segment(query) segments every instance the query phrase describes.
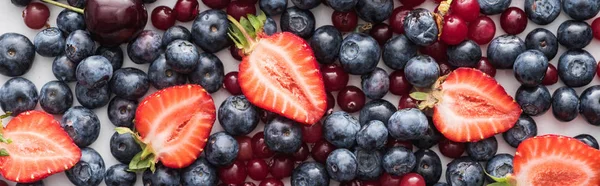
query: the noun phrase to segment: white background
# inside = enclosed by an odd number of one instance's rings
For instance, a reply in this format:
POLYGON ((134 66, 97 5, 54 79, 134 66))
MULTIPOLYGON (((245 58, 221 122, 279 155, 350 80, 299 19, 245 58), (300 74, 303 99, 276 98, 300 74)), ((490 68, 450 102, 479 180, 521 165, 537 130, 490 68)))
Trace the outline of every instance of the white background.
MULTIPOLYGON (((551 133, 572 136, 584 133, 590 134, 598 138, 600 137, 600 128, 589 124, 580 116, 568 123, 560 122, 554 118, 550 110, 544 114, 534 118, 538 127, 538 135, 551 133)), ((15 32, 25 35, 32 41, 39 30, 33 30, 26 27, 21 16, 24 7, 16 7, 8 0, 1 0, 0 5, 1 14, 0 19, 0 34, 15 32)), ((108 119, 106 106, 94 110, 102 122, 100 136, 90 147, 96 150, 102 155, 107 168, 119 162, 112 157, 109 148, 109 141, 114 131, 114 127, 108 119)), ((48 58, 37 55, 31 71, 22 76, 35 83, 38 90, 47 82, 56 79, 51 70, 53 58, 48 58)), ((511 70, 498 70, 496 78, 504 87, 509 94, 514 96, 519 84, 516 80, 511 70)), ((559 25, 570 18, 562 11, 560 15, 552 24, 544 26, 535 25, 533 22, 529 21, 527 29, 517 36, 524 39, 528 32, 539 27, 543 27, 555 33, 559 25)), ((320 6, 312 10, 318 26, 331 24, 331 14, 333 10, 321 4, 320 6)), ((216 54, 225 65, 225 73, 237 70, 239 62, 231 57, 229 51, 225 49, 216 54)), ((63 186, 72 185, 63 172, 44 179, 45 185, 54 186, 63 186)), ((600 42, 594 39, 586 48, 596 59, 600 59, 600 42)), ((509 153, 514 154, 515 149, 506 144, 500 135, 495 136, 499 143, 498 153, 509 153)), ((222 101, 230 95, 224 88, 212 94, 217 108, 222 101)), ((164 5, 171 7, 175 5, 175 0, 159 0, 155 3, 146 5, 149 15, 155 6, 164 5)), ((50 7, 51 13, 49 25, 56 27, 56 18, 62 9, 57 7, 50 7)), ((123 67, 135 67, 147 72, 148 64, 141 65, 133 64, 125 54, 125 61, 123 67)), ((504 34, 500 26, 499 19, 500 15, 489 16, 495 21, 497 30, 496 36, 504 34)), ((400 97, 389 93, 384 98, 397 106, 400 97)), ((442 156, 435 145, 432 150, 436 151, 441 158, 444 169, 451 159, 442 156)), ((575 89, 579 95, 588 86, 600 84, 596 76, 590 85, 575 89)), ((351 76, 350 84, 360 87, 360 76, 351 76)), ((435 5, 432 0, 428 0, 421 6, 433 11, 435 5)), ((550 62, 556 66, 560 55, 564 52, 565 48, 561 46, 556 57, 550 62)), ((523 8, 523 0, 513 0, 511 6, 523 8)), ((564 85, 560 80, 557 84, 548 87, 551 92, 564 85)), ((211 132, 222 131, 221 127, 217 120, 211 132)), ((390 73, 393 72, 381 62, 377 65, 390 73)), ((149 19, 145 29, 155 30, 149 19)), ((10 77, 0 76, 0 84, 6 82, 10 77)), ((184 23, 176 23, 190 28, 192 22, 184 23)), ((251 134, 262 131, 263 123, 251 134)), ((207 7, 201 3, 200 11, 206 11, 207 7)), ((142 185, 140 173, 136 185, 142 185)), ((399 0, 394 0, 395 7, 400 6, 399 0)), ((487 45, 482 47, 483 54, 486 54, 487 45)), ((74 83, 69 83, 71 88, 74 95, 74 83)), ((440 179, 445 183, 445 171, 440 179)), ((279 28, 279 16, 273 17, 278 23, 279 28)), ((285 183, 289 186, 289 179, 285 179, 285 183)), ((75 98, 74 105, 80 105, 75 98)), ((127 45, 122 45, 124 53, 127 45)), ((287 6, 293 6, 290 0, 287 6)), ((331 185, 338 185, 333 180, 331 185)), ((66 0, 60 0, 60 2, 67 3, 66 0)), ((9 119, 5 119, 3 123, 7 123, 9 119)), ((148 93, 154 92, 153 87, 148 93)), ((587 21, 590 25, 593 19, 587 21)), ((37 110, 41 110, 38 104, 37 110)), ((336 105, 336 110, 340 109, 336 105)), ((100 185, 105 185, 103 181, 100 185)))

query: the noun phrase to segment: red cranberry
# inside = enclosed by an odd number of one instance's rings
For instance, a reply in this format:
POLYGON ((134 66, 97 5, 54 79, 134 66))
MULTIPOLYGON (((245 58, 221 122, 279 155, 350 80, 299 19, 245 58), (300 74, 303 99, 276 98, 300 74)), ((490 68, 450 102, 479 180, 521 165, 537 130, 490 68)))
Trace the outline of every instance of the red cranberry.
POLYGON ((363 184, 361 180, 356 180, 355 178, 355 180, 343 182, 341 182, 339 186, 363 186, 363 184))
POLYGON ((9 186, 8 183, 7 184, 4 180, 0 180, 0 186, 9 186))
POLYGON ((413 108, 417 108, 418 101, 411 98, 409 94, 405 94, 404 96, 403 94, 399 100, 399 104, 398 109, 413 108))
POLYGON ((322 139, 322 124, 319 122, 318 122, 312 125, 302 125, 302 140, 306 143, 315 143, 322 139))
POLYGON ((492 40, 494 36, 496 31, 496 27, 492 19, 487 16, 481 16, 474 21, 469 24, 468 33, 468 38, 474 41, 480 45, 483 45, 488 43, 492 40))
POLYGON ((378 23, 373 26, 369 32, 369 35, 375 39, 380 45, 384 45, 392 36, 392 31, 388 25, 384 23, 378 23))
POLYGON ((595 38, 600 40, 600 17, 595 18, 591 25, 592 29, 593 35, 595 38))
POLYGON ((454 69, 455 68, 446 61, 438 61, 438 63, 440 70, 440 75, 446 75, 453 71, 454 69))
POLYGON ((327 109, 325 115, 328 115, 332 113, 335 106, 335 99, 332 94, 331 92, 326 92, 327 98, 327 109))
POLYGON ((443 29, 441 33, 440 40, 449 45, 456 45, 460 43, 467 37, 468 31, 467 23, 460 17, 455 15, 449 15, 444 18, 443 29))
POLYGON ((426 186, 426 184, 425 180, 420 174, 416 173, 409 173, 405 175, 401 178, 400 185, 405 186, 426 186))
POLYGON ((234 45, 231 45, 229 51, 230 49, 230 53, 233 58, 239 61, 241 61, 243 58, 241 52, 240 54, 241 50, 234 45))
POLYGON ((256 8, 254 4, 246 3, 245 3, 241 1, 234 1, 230 3, 229 4, 226 10, 227 14, 232 16, 233 17, 237 20, 240 20, 241 17, 245 17, 249 14, 256 14, 256 8))
POLYGON ((242 185, 245 186, 256 186, 254 183, 250 182, 246 182, 242 185))
POLYGON ((404 74, 403 70, 397 70, 392 72, 389 76, 390 84, 389 90, 392 94, 397 95, 401 95, 408 94, 411 89, 412 89, 412 85, 408 82, 404 75, 404 74))
POLYGON ((259 1, 257 0, 235 0, 237 1, 241 1, 243 3, 251 4, 255 4, 259 1))
POLYGON ((246 168, 245 167, 244 162, 240 161, 235 161, 235 162, 229 165, 221 167, 218 170, 218 175, 221 181, 226 184, 243 184, 247 176, 246 168))
POLYGON ((463 20, 467 22, 471 22, 478 18, 479 16, 480 9, 479 5, 478 0, 454 0, 450 8, 452 14, 456 15, 462 18, 463 18, 463 20))
POLYGON ((361 186, 380 186, 380 184, 379 180, 370 180, 368 181, 362 181, 362 183, 363 185, 361 186))
POLYGON ((406 141, 400 140, 390 137, 387 142, 386 145, 387 148, 398 147, 403 147, 411 151, 413 150, 413 146, 411 142, 410 141, 406 141))
POLYGON ((343 68, 340 65, 336 64, 326 64, 328 65, 323 65, 321 68, 321 73, 323 77, 324 84, 327 91, 339 91, 343 89, 348 84, 349 78, 349 74, 345 72, 343 68))
POLYGON ((226 7, 230 2, 230 0, 202 0, 203 3, 207 6, 212 9, 222 9, 226 7))
MULTIPOLYGON (((548 66, 546 73, 542 81, 542 84, 545 85, 552 85, 558 82, 558 73, 556 68, 553 64, 549 63, 548 66)), ((597 68, 597 73, 599 73, 600 71, 598 71, 599 69, 597 68)))
POLYGON ((403 28, 404 19, 408 13, 413 9, 405 6, 401 6, 394 9, 389 19, 390 27, 391 27, 393 32, 397 34, 403 34, 404 32, 404 26, 403 28))
POLYGON ((246 169, 248 173, 248 176, 254 180, 261 180, 265 179, 268 175, 269 174, 268 165, 263 158, 257 158, 255 159, 249 160, 246 164, 246 169))
POLYGON ((326 141, 325 139, 321 139, 319 142, 315 143, 311 150, 311 155, 315 161, 322 163, 325 163, 327 158, 331 152, 335 150, 336 148, 334 145, 326 141))
POLYGON ((262 122, 266 124, 267 123, 269 122, 276 117, 278 116, 276 114, 269 111, 263 110, 264 109, 259 109, 259 116, 262 122))
POLYGON ((291 155, 293 160, 297 162, 301 162, 305 161, 308 157, 310 153, 308 146, 306 143, 303 143, 299 149, 296 152, 291 155))
POLYGON ((151 21, 154 27, 161 30, 166 30, 174 25, 176 20, 175 21, 175 16, 173 13, 172 9, 166 6, 157 6, 152 12, 151 17, 151 21))
POLYGON ((402 185, 400 183, 402 177, 400 176, 394 176, 389 174, 385 172, 380 176, 379 180, 381 185, 384 186, 398 186, 402 185))
POLYGON ((40 29, 47 25, 48 18, 50 17, 50 11, 48 7, 44 4, 37 2, 33 2, 29 4, 28 4, 22 13, 22 16, 27 27, 31 28, 32 29, 40 29))
POLYGON ((519 34, 520 33, 524 31, 527 25, 528 20, 526 13, 521 9, 517 7, 511 7, 507 9, 501 14, 500 21, 501 28, 507 33, 513 35, 519 34))
POLYGON ((447 46, 445 43, 438 41, 428 46, 422 47, 420 49, 420 53, 431 56, 433 58, 437 61, 447 61, 447 46))
POLYGON ((238 73, 237 71, 233 71, 228 73, 224 76, 224 80, 223 83, 224 87, 230 94, 235 95, 241 95, 242 93, 241 89, 238 83, 238 73))
POLYGON ((252 150, 256 158, 268 158, 272 156, 273 156, 274 153, 267 147, 264 138, 264 132, 257 132, 252 138, 252 150))
POLYGON ((486 57, 481 57, 481 58, 477 64, 476 68, 492 77, 495 77, 496 72, 496 68, 492 65, 486 57))
POLYGON ((199 4, 198 0, 178 0, 175 5, 173 9, 175 11, 176 19, 179 21, 183 22, 187 22, 191 21, 195 19, 199 13, 199 4))
POLYGON ((236 136, 235 138, 239 145, 239 152, 237 158, 237 160, 245 161, 249 160, 253 158, 252 143, 252 141, 250 137, 246 136, 236 136))
POLYGON ((365 94, 358 87, 354 86, 348 86, 341 90, 340 90, 337 96, 337 102, 341 109, 349 113, 351 113, 361 110, 365 103, 365 94))
POLYGON ((279 179, 284 178, 291 176, 294 166, 294 160, 289 155, 281 154, 276 154, 269 162, 269 170, 272 176, 279 179))
POLYGON ((284 186, 283 182, 281 180, 274 178, 267 178, 260 182, 259 186, 284 186))
POLYGON ((420 5, 426 1, 424 0, 399 0, 400 2, 403 6, 411 7, 415 7, 419 5, 420 5))
POLYGON ((353 31, 356 27, 358 23, 358 17, 355 11, 351 11, 345 12, 334 11, 331 18, 334 26, 336 28, 341 32, 349 32, 353 31))
POLYGON ((444 138, 442 139, 441 139, 438 145, 441 154, 447 157, 456 159, 457 158, 461 157, 465 150, 465 145, 464 143, 454 142, 445 138, 444 138))

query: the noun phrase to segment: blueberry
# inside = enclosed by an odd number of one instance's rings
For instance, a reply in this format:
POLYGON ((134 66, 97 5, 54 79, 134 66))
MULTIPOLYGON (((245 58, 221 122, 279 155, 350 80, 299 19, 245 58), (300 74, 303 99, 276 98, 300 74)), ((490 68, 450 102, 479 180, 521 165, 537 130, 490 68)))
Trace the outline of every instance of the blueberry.
POLYGON ((433 184, 433 186, 451 186, 449 184, 441 182, 440 182, 433 184))
POLYGON ((448 63, 456 67, 475 67, 481 58, 482 54, 481 48, 478 44, 471 40, 465 40, 457 45, 453 45, 448 47, 447 52, 448 59, 448 63))
POLYGON ((143 185, 147 185, 170 186, 180 186, 181 175, 178 169, 174 169, 163 166, 165 165, 160 164, 156 165, 156 169, 155 172, 151 172, 149 169, 145 170, 142 176, 143 185))
POLYGON ((135 172, 132 172, 128 171, 128 165, 124 164, 115 164, 107 169, 106 172, 104 179, 106 185, 109 186, 134 186, 135 183, 137 179, 137 176, 135 172))
POLYGON ((37 53, 45 57, 55 57, 59 55, 64 51, 65 43, 65 38, 62 32, 58 28, 54 27, 50 27, 45 29, 41 31, 35 36, 34 41, 34 45, 37 53))
POLYGON ((437 129, 434 125, 432 119, 428 117, 428 120, 429 126, 425 135, 421 136, 421 138, 416 140, 412 140, 413 145, 421 149, 428 149, 432 147, 437 144, 441 140, 442 136, 442 135, 437 129))
POLYGON ((173 26, 168 29, 163 33, 162 40, 161 42, 163 47, 167 47, 170 43, 176 40, 178 40, 191 41, 192 35, 191 37, 191 32, 185 27, 177 25, 178 26, 173 26))
POLYGON ((530 20, 539 25, 546 25, 552 22, 557 18, 561 11, 561 4, 560 0, 525 0, 524 4, 524 8, 527 15, 530 20))
POLYGON ((108 84, 110 79, 113 74, 112 66, 108 60, 104 57, 98 55, 94 56, 90 56, 79 63, 76 69, 76 77, 78 84, 86 88, 91 89, 102 87, 108 84))
POLYGON ((334 62, 338 58, 341 44, 342 40, 342 36, 340 32, 333 26, 329 25, 324 26, 320 27, 315 31, 313 35, 308 42, 313 50, 316 59, 319 63, 324 64, 330 64, 334 62))
POLYGON ((55 58, 52 65, 52 69, 53 73, 56 78, 57 79, 64 82, 73 82, 77 81, 75 73, 76 73, 76 69, 78 64, 70 60, 64 55, 60 55, 55 58))
MULTIPOLYGON (((509 154, 497 154, 489 160, 488 159, 486 167, 485 169, 488 174, 495 177, 501 178, 506 176, 510 173, 513 173, 513 156, 509 154)), ((488 177, 488 179, 491 183, 493 181, 492 179, 488 177)))
POLYGON ((69 34, 77 30, 84 30, 86 29, 86 25, 84 17, 84 15, 67 9, 63 9, 59 14, 56 21, 57 25, 57 26, 60 30, 66 34, 69 34))
POLYGON ((80 8, 84 8, 86 5, 87 4, 87 0, 67 0, 68 4, 72 6, 80 8))
POLYGON ((481 165, 476 161, 468 157, 461 157, 451 161, 447 166, 446 175, 446 182, 452 185, 483 185, 485 180, 484 179, 484 171, 481 165))
POLYGON ((265 12, 266 15, 273 16, 279 15, 283 13, 286 10, 288 1, 286 0, 259 0, 259 6, 261 10, 265 12))
POLYGON ((347 12, 353 10, 358 2, 358 0, 325 0, 326 4, 334 10, 336 11, 343 12, 347 12))
POLYGON ((387 141, 388 137, 388 131, 384 123, 378 120, 372 120, 367 123, 360 129, 356 135, 356 141, 359 147, 367 151, 375 150, 380 149, 384 147, 387 141))
POLYGON ((513 68, 514 76, 522 85, 527 86, 536 86, 541 84, 544 78, 549 64, 548 60, 542 52, 538 50, 532 49, 524 52, 519 55, 515 60, 513 68))
POLYGON ((470 142, 466 144, 466 151, 469 156, 473 159, 477 161, 486 161, 492 158, 496 153, 498 149, 498 143, 495 137, 493 136, 489 138, 488 138, 475 142, 470 142))
POLYGON ((73 95, 71 90, 67 84, 63 82, 59 81, 50 81, 45 84, 41 89, 39 98, 39 102, 42 109, 46 112, 52 114, 62 114, 68 110, 73 104, 73 95))
POLYGON ((401 176, 412 171, 416 166, 416 158, 412 151, 407 149, 403 147, 394 147, 387 149, 387 152, 383 155, 382 164, 383 168, 388 174, 396 176, 401 176))
POLYGON ((218 118, 219 122, 223 128, 228 134, 236 136, 241 135, 246 135, 253 131, 256 127, 259 121, 259 115, 258 108, 253 105, 242 94, 237 96, 229 96, 226 100, 222 102, 218 110, 218 118))
POLYGON ((361 110, 359 116, 359 121, 361 125, 361 126, 366 124, 367 122, 375 120, 379 120, 385 124, 387 124, 389 119, 397 110, 397 108, 392 104, 388 101, 383 99, 375 99, 366 103, 361 110))
POLYGON ((511 2, 511 0, 478 0, 478 3, 480 7, 480 11, 482 14, 491 15, 499 14, 505 11, 510 6, 511 2))
POLYGON ((575 49, 567 51, 560 56, 557 68, 558 72, 558 75, 564 84, 570 87, 581 87, 586 85, 590 83, 594 78, 597 64, 595 59, 591 54, 584 50, 578 49, 575 49))
POLYGON ((423 112, 415 108, 407 108, 405 109, 399 110, 392 115, 387 123, 387 127, 391 136, 397 139, 402 140, 416 140, 426 135, 429 127, 429 123, 427 118, 423 112))
POLYGON ((264 141, 269 149, 272 151, 290 154, 295 152, 299 149, 302 144, 302 132, 299 124, 289 119, 282 117, 277 117, 268 123, 264 126, 264 141))
POLYGON ((567 20, 560 25, 557 31, 558 41, 562 45, 569 49, 580 49, 586 47, 593 39, 591 26, 587 22, 581 21, 567 20))
POLYGON ((598 100, 600 100, 600 85, 595 85, 589 87, 582 92, 580 96, 580 105, 579 109, 581 114, 587 122, 591 124, 596 126, 600 125, 600 104, 598 100))
POLYGON ((357 148, 353 151, 357 161, 357 178, 361 180, 377 180, 383 172, 382 161, 383 154, 380 150, 371 151, 360 148, 357 148))
POLYGON ((81 148, 81 157, 78 163, 77 163, 70 169, 65 171, 66 175, 70 182, 77 186, 96 186, 100 184, 104 178, 105 174, 105 165, 104 161, 99 153, 95 150, 89 147, 81 148))
POLYGON ((201 85, 208 93, 214 93, 218 91, 223 85, 224 77, 225 76, 224 72, 224 68, 223 64, 219 58, 213 54, 209 53, 202 53, 199 55, 199 59, 195 68, 188 76, 189 82, 201 85))
POLYGON ((361 81, 362 89, 366 96, 367 97, 371 99, 379 99, 383 98, 388 91, 389 89, 389 80, 388 73, 384 70, 380 68, 376 67, 377 68, 373 71, 367 74, 361 76, 361 81))
POLYGON ((358 121, 352 116, 346 112, 342 111, 336 111, 326 117, 323 123, 323 130, 324 138, 329 142, 339 148, 352 148, 355 144, 356 135, 360 129, 360 125, 358 121))
POLYGON ((537 135, 537 127, 535 122, 530 116, 522 114, 512 128, 502 134, 503 137, 506 142, 511 146, 517 148, 520 143, 525 140, 531 137, 533 137, 537 135))
POLYGON ((574 138, 596 149, 598 149, 600 148, 598 143, 596 139, 592 136, 588 134, 581 134, 574 137, 574 138))
POLYGON ((132 159, 133 159, 135 155, 142 151, 140 146, 135 140, 131 133, 118 134, 120 133, 115 132, 110 139, 110 151, 113 157, 120 162, 125 164, 129 164, 132 159))
POLYGON ((520 105, 523 110, 523 113, 532 116, 536 116, 540 115, 544 113, 549 109, 551 105, 552 99, 551 95, 546 87, 542 85, 532 86, 534 87, 529 87, 521 85, 517 90, 515 97, 516 102, 520 105))
POLYGON ((157 89, 162 89, 173 86, 186 84, 187 80, 186 75, 174 71, 167 63, 164 55, 161 54, 149 67, 148 72, 148 79, 151 84, 157 89))
POLYGON ((107 110, 108 117, 112 124, 118 127, 125 127, 132 128, 134 124, 133 123, 134 118, 138 103, 135 101, 125 99, 117 97, 115 97, 109 102, 107 110))
POLYGON ((346 72, 350 74, 356 75, 360 75, 365 74, 371 72, 376 68, 378 63, 381 56, 381 50, 379 45, 375 39, 368 35, 363 33, 351 33, 344 38, 341 44, 339 55, 339 59, 340 63, 346 72))
POLYGON ((541 51, 546 56, 548 60, 552 60, 556 56, 558 49, 558 41, 555 35, 550 31, 544 28, 537 28, 528 33, 526 37, 525 42, 526 49, 535 49, 541 51))
POLYGON ((440 75, 440 70, 438 64, 431 56, 425 55, 417 55, 409 60, 405 66, 404 71, 405 77, 409 83, 416 87, 429 87, 437 80, 440 75))
POLYGON ((382 58, 385 65, 393 69, 398 70, 402 70, 410 59, 417 55, 418 46, 410 41, 405 35, 399 35, 395 36, 386 42, 383 48, 383 53, 382 58))
POLYGON ((109 83, 110 89, 116 96, 127 99, 132 100, 136 100, 142 97, 146 94, 149 89, 150 85, 148 78, 145 72, 141 70, 130 67, 122 68, 115 71, 109 83))
POLYGON ((220 10, 211 9, 201 12, 194 21, 191 30, 193 42, 199 47, 203 50, 207 52, 213 53, 217 52, 226 47, 230 46, 231 41, 227 34, 229 29, 229 22, 227 19, 227 15, 224 10, 220 10))
POLYGON ((231 136, 224 132, 218 132, 212 134, 207 141, 207 144, 204 151, 205 156, 208 161, 209 162, 214 165, 221 166, 227 165, 233 162, 237 157, 239 150, 239 145, 235 139, 231 136))
POLYGON ((292 3, 297 7, 301 9, 308 10, 312 9, 316 7, 321 4, 321 0, 291 0, 292 3))
POLYGON ((356 177, 358 170, 358 162, 355 155, 347 149, 340 148, 342 149, 337 149, 330 153, 326 160, 326 168, 329 175, 331 179, 342 182, 343 181, 348 181, 352 180, 356 177))
POLYGON ((219 181, 217 173, 217 168, 209 163, 205 158, 201 157, 194 161, 191 165, 181 170, 181 181, 183 186, 211 186, 216 185, 219 181))
POLYGON ((514 62, 518 56, 520 54, 526 50, 525 44, 522 39, 517 36, 511 35, 503 35, 498 37, 494 38, 488 46, 487 51, 487 57, 491 64, 498 69, 509 69, 513 67, 514 62))
POLYGON ((418 8, 409 12, 404 19, 403 25, 406 37, 411 41, 416 44, 422 46, 427 46, 432 44, 438 40, 438 36, 439 32, 435 19, 430 11, 426 9, 422 8, 418 8))
POLYGON ((277 23, 271 17, 267 17, 263 26, 263 29, 264 33, 270 36, 276 33, 277 31, 277 23))
POLYGON ((580 21, 586 20, 592 18, 596 16, 600 10, 600 3, 596 0, 563 0, 562 3, 562 8, 565 13, 570 17, 575 20, 582 20, 580 21))
POLYGON ((94 55, 95 49, 95 43, 92 39, 89 32, 82 30, 75 30, 69 34, 66 40, 65 51, 66 56, 73 62, 78 63, 83 60, 90 56, 94 55))
POLYGON ((436 183, 440 180, 442 172, 442 166, 440 157, 438 156, 436 152, 428 149, 420 149, 414 153, 416 161, 416 165, 412 172, 420 174, 425 180, 426 184, 431 185, 436 183))
POLYGON ((171 66, 174 71, 185 74, 191 73, 198 66, 199 54, 198 50, 195 45, 188 41, 182 40, 177 40, 170 43, 167 47, 165 52, 165 56, 167 63, 171 66))
POLYGON ((280 27, 282 31, 286 32, 290 32, 300 37, 307 39, 312 36, 315 30, 315 18, 312 12, 308 10, 304 10, 297 7, 290 7, 285 10, 282 14, 280 20, 280 27))
POLYGON ((31 67, 33 63, 35 56, 35 47, 33 43, 25 36, 20 34, 14 33, 5 33, 0 36, 0 74, 12 77, 16 76, 20 76, 26 73, 31 67))
POLYGON ((567 122, 572 120, 576 118, 579 112, 579 98, 575 90, 569 87, 564 86, 559 88, 553 93, 552 98, 552 112, 555 118, 561 121, 567 122))
POLYGON ((326 168, 321 164, 317 162, 304 162, 299 165, 293 170, 290 182, 292 186, 329 186, 330 181, 327 172, 326 168))
POLYGON ((41 180, 31 183, 17 183, 16 186, 44 186, 44 184, 43 180, 41 180))
POLYGON ((11 0, 11 3, 17 6, 26 6, 33 0, 11 0))
POLYGON ((128 43, 127 48, 127 53, 129 57, 133 62, 137 64, 141 64, 150 63, 157 59, 162 52, 162 34, 155 31, 149 30, 144 30, 128 43))
POLYGON ((62 128, 66 131, 69 136, 73 139, 74 143, 80 147, 86 147, 93 143, 98 137, 100 133, 101 124, 96 114, 91 110, 81 106, 76 106, 67 110, 64 114, 60 123, 62 128))
POLYGON ((100 46, 96 51, 96 55, 99 55, 105 57, 110 62, 113 69, 113 72, 121 68, 123 64, 124 57, 123 50, 119 47, 108 47, 100 46))
POLYGON ((111 91, 108 85, 94 89, 88 89, 78 83, 75 86, 75 95, 79 103, 83 106, 90 109, 94 109, 102 107, 108 104, 110 100, 111 91))
POLYGON ((355 7, 358 17, 367 22, 375 23, 379 23, 389 18, 392 13, 394 6, 393 0, 358 0, 355 7))
POLYGON ((38 94, 36 86, 30 81, 24 78, 20 77, 14 77, 5 82, 0 89, 0 106, 4 112, 12 112, 11 116, 16 116, 21 113, 30 110, 34 110, 37 104, 38 100, 38 94))

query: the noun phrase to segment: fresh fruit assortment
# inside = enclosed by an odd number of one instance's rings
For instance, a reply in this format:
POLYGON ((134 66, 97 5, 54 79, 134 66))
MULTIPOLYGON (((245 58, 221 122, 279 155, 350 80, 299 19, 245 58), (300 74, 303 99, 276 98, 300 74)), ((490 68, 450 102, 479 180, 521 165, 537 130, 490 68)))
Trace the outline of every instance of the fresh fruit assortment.
POLYGON ((44 185, 44 178, 63 171, 73 185, 134 186, 139 176, 144 185, 187 185, 277 186, 289 183, 293 186, 358 185, 442 186, 447 185, 600 185, 600 150, 593 131, 573 137, 554 134, 538 135, 538 127, 545 127, 533 119, 551 110, 558 122, 572 122, 579 114, 591 125, 600 125, 600 85, 588 86, 600 72, 600 68, 593 55, 584 48, 600 36, 600 17, 589 23, 600 11, 599 0, 494 0, 317 0, 203 0, 204 10, 198 0, 181 0, 147 9, 156 0, 68 0, 68 4, 51 0, 11 0, 12 4, 23 8, 22 17, 26 27, 39 31, 33 40, 19 33, 3 33, 0 37, 0 74, 8 78, 0 88, 0 106, 5 113, 1 118, 12 117, 6 126, 0 128, 0 175, 6 180, 23 185, 44 185), (39 92, 34 83, 22 76, 32 69, 33 61, 54 57, 51 70, 56 80, 46 81, 39 92), (118 163, 110 166, 92 146, 99 139, 109 139, 99 130, 105 127, 114 128, 107 148, 118 163), (511 95, 494 77, 511 71, 520 87, 511 95), (331 25, 319 26, 312 9, 321 5, 331 9, 331 25), (528 25, 549 25, 562 11, 571 19, 560 23, 556 32, 540 27, 525 33, 528 25), (49 20, 52 10, 47 5, 63 7, 54 26, 49 20), (516 148, 514 155, 499 152, 500 142, 516 148), (226 48, 233 61, 214 54, 226 48), (223 102, 213 102, 216 94, 230 94, 223 102), (397 104, 385 99, 388 92, 400 98, 397 104), (551 92, 547 87, 560 81, 565 85, 551 92), (96 114, 99 108, 107 109, 106 119, 96 114), (217 120, 224 131, 215 131, 213 126, 217 120), (144 30, 149 20, 155 29, 144 30), (499 30, 491 16, 498 16, 499 30), (236 69, 227 69, 228 63, 235 63, 236 69), (115 127, 105 125, 100 121, 110 121, 115 127), (190 21, 191 28, 178 25, 190 21), (360 84, 349 84, 357 78, 360 84))

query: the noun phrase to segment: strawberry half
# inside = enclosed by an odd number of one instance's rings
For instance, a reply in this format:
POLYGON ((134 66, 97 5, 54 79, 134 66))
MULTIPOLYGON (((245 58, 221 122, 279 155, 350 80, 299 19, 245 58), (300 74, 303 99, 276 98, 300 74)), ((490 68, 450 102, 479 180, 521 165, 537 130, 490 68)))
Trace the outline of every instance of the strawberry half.
POLYGON ((239 67, 239 82, 242 92, 251 103, 261 108, 304 124, 314 124, 323 116, 327 108, 325 88, 317 61, 311 48, 303 39, 289 32, 277 33, 271 36, 263 34, 262 29, 266 16, 262 13, 257 16, 249 14, 247 18, 242 17, 239 22, 230 16, 227 17, 232 23, 229 35, 244 55, 239 67))
POLYGON ((29 183, 41 180, 49 176, 69 169, 75 165, 80 159, 81 155, 81 151, 52 115, 46 113, 41 111, 28 111, 20 114, 11 120, 3 130, 1 137, 5 140, 0 146, 0 172, 6 179, 14 182, 29 183))
MULTIPOLYGON (((134 133, 135 138, 144 150, 134 157, 129 166, 130 170, 139 171, 148 168, 154 171, 156 162, 160 161, 165 166, 171 168, 181 168, 186 167, 193 163, 200 155, 210 134, 211 130, 216 118, 215 106, 212 98, 200 85, 183 85, 166 88, 158 91, 147 97, 141 101, 137 109, 134 124, 139 135, 134 133)), ((129 128, 117 128, 117 132, 122 133, 133 133, 129 128)))
POLYGON ((458 68, 448 75, 441 78, 435 83, 429 93, 416 92, 411 94, 413 98, 422 101, 419 107, 422 109, 429 108, 433 108, 433 122, 437 129, 448 139, 457 142, 469 142, 478 141, 506 131, 513 127, 520 115, 522 111, 519 105, 514 100, 495 79, 480 71, 472 68, 458 68))

